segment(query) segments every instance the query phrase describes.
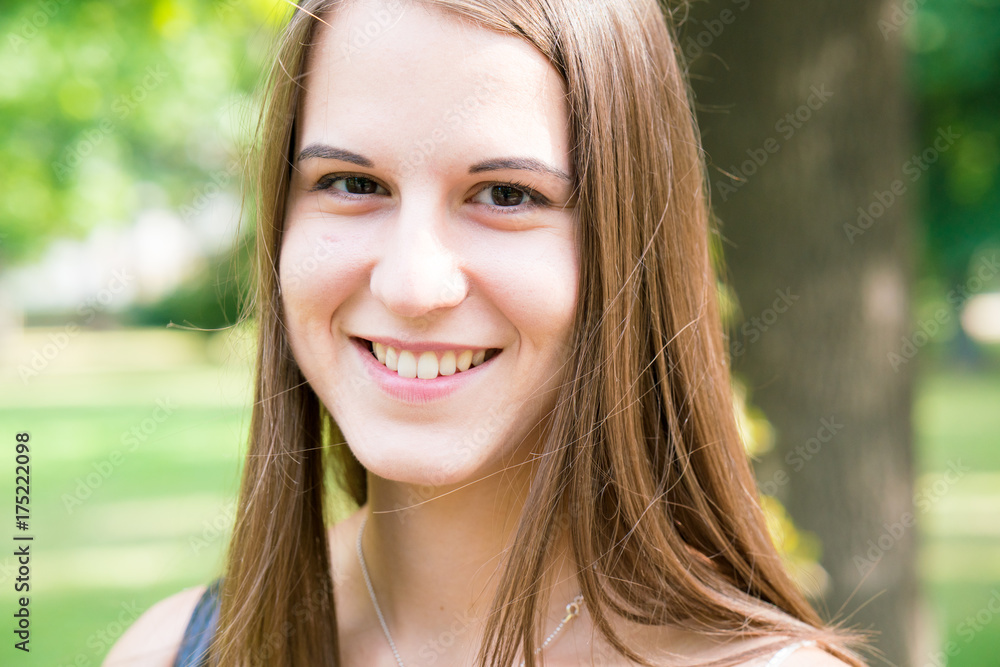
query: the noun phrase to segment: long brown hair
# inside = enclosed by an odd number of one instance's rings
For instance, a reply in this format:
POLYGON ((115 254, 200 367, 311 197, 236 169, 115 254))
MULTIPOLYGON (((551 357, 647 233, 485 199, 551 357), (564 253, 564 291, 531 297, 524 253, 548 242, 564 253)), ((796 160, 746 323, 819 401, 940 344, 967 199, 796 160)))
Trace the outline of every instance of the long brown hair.
MULTIPOLYGON (((717 662, 730 665, 773 650, 778 640, 811 639, 852 664, 863 664, 846 647, 847 634, 825 626, 790 579, 769 535, 736 423, 709 245, 710 223, 704 161, 681 56, 666 11, 653 0, 424 0, 493 30, 525 39, 548 58, 566 85, 579 207, 580 286, 567 382, 562 386, 539 464, 501 574, 477 662, 483 667, 511 665, 520 651, 534 665, 535 627, 547 594, 541 585, 557 531, 568 529, 585 603, 599 631, 622 656, 649 665, 613 628, 615 617, 645 625, 668 625, 723 637, 774 636, 775 641, 717 662)), ((259 328, 255 401, 236 522, 228 553, 213 660, 222 665, 339 665, 337 626, 326 531, 331 493, 345 495, 359 506, 367 500, 365 471, 341 440, 339 431, 296 365, 284 332, 277 265, 306 60, 320 20, 333 14, 341 0, 305 0, 284 29, 267 85, 254 160, 258 271, 256 310, 259 328)))

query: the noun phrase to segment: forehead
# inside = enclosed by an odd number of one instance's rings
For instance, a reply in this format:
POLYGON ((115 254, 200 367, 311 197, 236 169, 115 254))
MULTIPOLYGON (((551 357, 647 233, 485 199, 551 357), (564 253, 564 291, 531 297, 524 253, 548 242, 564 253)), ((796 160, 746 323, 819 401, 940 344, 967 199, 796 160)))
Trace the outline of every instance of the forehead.
POLYGON ((396 161, 421 148, 444 161, 458 152, 527 153, 567 169, 567 113, 563 81, 545 57, 524 39, 489 30, 427 3, 365 1, 349 2, 325 19, 329 25, 319 25, 307 65, 298 147, 319 140, 370 154, 392 155, 396 161))

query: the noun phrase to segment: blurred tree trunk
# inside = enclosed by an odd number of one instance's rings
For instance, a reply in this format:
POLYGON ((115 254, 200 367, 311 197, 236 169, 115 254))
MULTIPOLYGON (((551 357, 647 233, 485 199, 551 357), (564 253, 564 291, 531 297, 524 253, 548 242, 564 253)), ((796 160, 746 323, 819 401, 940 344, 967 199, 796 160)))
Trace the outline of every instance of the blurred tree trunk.
POLYGON ((730 282, 742 308, 730 334, 735 371, 747 380, 753 400, 775 427, 776 447, 758 468, 763 490, 781 499, 800 529, 816 533, 822 544, 821 563, 831 577, 821 608, 828 617, 849 618, 849 624, 879 632, 876 645, 893 665, 917 664, 917 599, 910 415, 913 364, 904 354, 902 338, 911 336, 909 313, 909 217, 916 193, 901 169, 909 156, 909 108, 904 91, 899 25, 909 18, 892 12, 892 6, 869 0, 752 3, 748 0, 712 0, 695 4, 680 33, 682 48, 693 62, 694 86, 707 154, 714 209, 721 221, 730 282))

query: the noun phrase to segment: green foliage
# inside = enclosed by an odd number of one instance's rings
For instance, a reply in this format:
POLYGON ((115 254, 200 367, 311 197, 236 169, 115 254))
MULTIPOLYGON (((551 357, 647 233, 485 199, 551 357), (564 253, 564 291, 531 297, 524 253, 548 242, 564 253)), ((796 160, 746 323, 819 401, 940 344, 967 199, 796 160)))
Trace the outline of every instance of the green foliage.
POLYGON ((939 129, 951 127, 960 137, 926 173, 926 197, 921 213, 925 237, 925 261, 929 270, 948 283, 963 280, 975 251, 984 246, 1000 246, 1000 113, 1000 6, 998 0, 927 0, 919 4, 918 11, 901 23, 899 33, 910 53, 910 75, 911 89, 918 109, 917 130, 913 150, 918 153, 932 146, 939 129))
POLYGON ((287 4, 274 0, 235 1, 158 0, 154 2, 70 2, 62 0, 0 4, 0 24, 6 29, 0 48, 0 125, 5 128, 0 147, 5 178, 0 179, 0 256, 7 264, 35 259, 54 237, 82 237, 100 224, 128 226, 142 209, 152 205, 180 209, 191 202, 214 172, 225 169, 238 145, 245 139, 253 105, 250 99, 269 50, 272 26, 286 16, 287 4))

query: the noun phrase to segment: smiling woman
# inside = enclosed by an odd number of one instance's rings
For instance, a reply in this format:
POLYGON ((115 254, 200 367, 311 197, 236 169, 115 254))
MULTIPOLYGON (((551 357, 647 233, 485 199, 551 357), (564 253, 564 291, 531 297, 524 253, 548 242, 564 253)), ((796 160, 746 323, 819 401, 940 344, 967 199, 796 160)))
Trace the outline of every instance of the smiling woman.
POLYGON ((789 579, 771 542, 736 426, 708 247, 709 231, 698 137, 669 23, 655 0, 584 2, 577 0, 411 1, 349 0, 304 2, 289 21, 268 87, 258 159, 259 352, 256 400, 238 514, 224 575, 208 588, 182 592, 149 611, 117 645, 107 664, 252 665, 659 665, 858 665, 843 633, 824 626, 789 579), (329 514, 330 494, 347 496, 357 509, 337 522, 329 514))
MULTIPOLYGON (((541 449, 526 436, 554 404, 572 328, 578 284, 577 217, 570 201, 573 184, 565 90, 553 65, 526 41, 484 29, 417 2, 399 13, 390 32, 344 63, 340 48, 356 25, 362 25, 374 6, 354 3, 341 8, 330 25, 321 24, 306 64, 305 94, 293 139, 298 168, 291 173, 279 263, 289 343, 300 370, 334 420, 353 453, 372 477, 367 496, 373 509, 401 509, 406 498, 381 501, 382 495, 399 496, 399 483, 445 487, 494 473, 541 449), (456 444, 485 417, 491 405, 516 405, 502 425, 445 476, 439 472, 456 459, 456 444), (283 279, 324 243, 335 249, 336 261, 323 263, 293 287, 283 279), (439 140, 420 169, 405 170, 402 157, 437 130, 439 140), (445 109, 466 108, 465 119, 444 133, 438 125, 445 109), (486 79, 490 95, 477 94, 486 79), (479 102, 470 109, 464 101, 472 96, 479 102)), ((496 475, 421 511, 428 518, 469 494, 495 498, 502 485, 496 475)), ((455 530, 459 519, 450 509, 439 517, 455 530)), ((530 466, 521 466, 507 476, 527 478, 530 466)), ((372 521, 372 533, 382 532, 382 521, 372 521)), ((509 512, 519 501, 504 497, 509 512)))

